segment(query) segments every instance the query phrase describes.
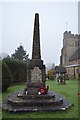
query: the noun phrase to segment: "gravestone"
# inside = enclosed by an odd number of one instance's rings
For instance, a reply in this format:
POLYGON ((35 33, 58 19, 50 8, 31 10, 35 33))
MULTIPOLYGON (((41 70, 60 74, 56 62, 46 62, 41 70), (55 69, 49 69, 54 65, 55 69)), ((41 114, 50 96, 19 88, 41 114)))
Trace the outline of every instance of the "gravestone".
POLYGON ((58 82, 58 84, 65 84, 66 82, 66 68, 63 66, 56 66, 55 69, 58 82))
POLYGON ((40 43, 40 37, 39 22, 39 15, 37 12, 35 15, 34 26, 33 37, 33 41, 32 56, 32 60, 30 60, 30 63, 28 67, 28 71, 27 76, 28 74, 27 79, 27 90, 29 94, 37 94, 38 90, 38 89, 40 86, 44 86, 45 88, 45 65, 43 65, 43 61, 41 59, 40 43))
POLYGON ((11 94, 4 100, 2 105, 5 110, 9 112, 17 112, 15 113, 24 112, 29 112, 46 111, 56 111, 63 110, 63 111, 67 109, 72 104, 69 101, 59 94, 52 91, 49 91, 48 86, 46 89, 45 80, 45 65, 44 65, 42 60, 41 59, 40 43, 40 39, 39 22, 39 15, 37 12, 35 15, 34 27, 33 38, 33 44, 32 55, 32 59, 31 59, 28 67, 27 76, 27 81, 26 88, 17 92, 11 94))

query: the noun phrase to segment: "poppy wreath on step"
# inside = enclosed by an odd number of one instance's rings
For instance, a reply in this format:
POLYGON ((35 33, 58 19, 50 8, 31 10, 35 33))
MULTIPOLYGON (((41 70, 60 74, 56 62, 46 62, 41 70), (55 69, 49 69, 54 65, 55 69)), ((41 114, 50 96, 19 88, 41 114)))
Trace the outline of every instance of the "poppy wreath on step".
POLYGON ((80 95, 80 92, 77 92, 77 95, 80 95))
POLYGON ((40 86, 40 88, 38 90, 38 94, 41 95, 45 94, 46 92, 46 88, 44 86, 40 86))

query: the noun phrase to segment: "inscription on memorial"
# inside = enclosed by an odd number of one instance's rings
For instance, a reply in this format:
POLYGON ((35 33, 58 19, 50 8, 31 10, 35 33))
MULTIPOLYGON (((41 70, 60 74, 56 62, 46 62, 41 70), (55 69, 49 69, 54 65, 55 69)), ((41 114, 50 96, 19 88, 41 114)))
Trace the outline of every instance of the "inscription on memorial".
POLYGON ((34 67, 33 71, 32 69, 31 72, 31 83, 42 83, 42 73, 40 69, 38 68, 40 67, 34 67))

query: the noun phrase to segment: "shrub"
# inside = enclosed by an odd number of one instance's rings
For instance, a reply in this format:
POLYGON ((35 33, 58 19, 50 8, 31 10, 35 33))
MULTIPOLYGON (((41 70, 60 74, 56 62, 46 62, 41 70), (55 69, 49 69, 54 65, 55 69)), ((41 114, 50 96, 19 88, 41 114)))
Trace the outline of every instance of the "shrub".
POLYGON ((24 62, 17 60, 7 59, 3 60, 5 61, 9 68, 11 72, 13 80, 12 79, 12 84, 21 83, 22 82, 26 82, 26 76, 27 64, 24 62))
POLYGON ((55 70, 52 69, 48 71, 48 77, 49 79, 54 80, 55 76, 55 70))
POLYGON ((2 92, 2 61, 0 59, 0 92, 2 92))
POLYGON ((2 91, 8 90, 7 89, 10 85, 11 84, 12 76, 10 71, 6 63, 4 62, 2 62, 2 91))

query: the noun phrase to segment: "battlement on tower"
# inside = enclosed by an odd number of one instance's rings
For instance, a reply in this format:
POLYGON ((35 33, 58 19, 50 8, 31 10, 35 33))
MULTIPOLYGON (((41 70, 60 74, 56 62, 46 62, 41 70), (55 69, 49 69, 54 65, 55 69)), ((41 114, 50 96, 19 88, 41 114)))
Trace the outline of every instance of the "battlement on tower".
POLYGON ((65 31, 63 35, 63 37, 64 39, 69 38, 73 38, 78 39, 78 36, 80 39, 80 35, 76 34, 72 34, 71 31, 65 31))

